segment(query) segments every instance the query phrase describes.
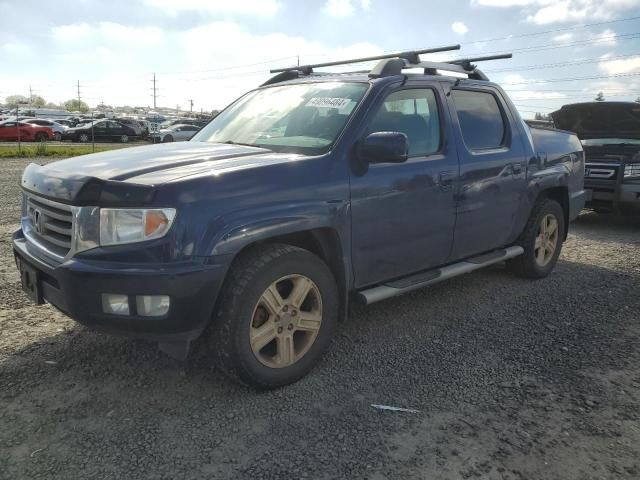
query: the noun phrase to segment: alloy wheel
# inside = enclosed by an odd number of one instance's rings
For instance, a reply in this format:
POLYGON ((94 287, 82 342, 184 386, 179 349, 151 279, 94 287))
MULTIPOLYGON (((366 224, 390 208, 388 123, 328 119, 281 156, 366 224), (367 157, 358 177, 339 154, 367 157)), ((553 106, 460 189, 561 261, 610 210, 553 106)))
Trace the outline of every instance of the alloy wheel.
POLYGON ((546 266, 552 259, 558 245, 559 235, 558 222, 554 215, 548 214, 543 216, 539 224, 534 246, 534 251, 537 264, 542 267, 546 266))
POLYGON ((302 358, 310 349, 319 333, 323 316, 322 297, 316 284, 305 275, 296 274, 283 277, 272 283, 263 293, 254 308, 249 332, 251 348, 256 358, 264 365, 271 368, 281 368, 291 366, 302 358))

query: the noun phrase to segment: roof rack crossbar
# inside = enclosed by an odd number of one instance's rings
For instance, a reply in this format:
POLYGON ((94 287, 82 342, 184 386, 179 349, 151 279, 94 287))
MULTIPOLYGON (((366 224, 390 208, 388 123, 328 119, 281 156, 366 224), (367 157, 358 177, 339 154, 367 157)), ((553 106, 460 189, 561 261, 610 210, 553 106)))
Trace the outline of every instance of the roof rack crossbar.
POLYGON ((456 50, 460 50, 460 44, 446 46, 412 51, 400 52, 382 55, 338 61, 298 66, 294 66, 283 68, 279 68, 270 70, 270 73, 278 73, 286 71, 296 70, 305 73, 311 73, 314 68, 342 65, 394 58, 401 58, 406 60, 410 63, 417 63, 420 61, 419 56, 421 54, 435 53, 440 52, 456 50))
POLYGON ((503 54, 487 56, 467 58, 454 60, 449 61, 444 63, 449 63, 453 64, 462 65, 466 69, 471 69, 471 63, 474 62, 486 61, 502 59, 509 59, 513 56, 510 52, 506 54, 503 54))

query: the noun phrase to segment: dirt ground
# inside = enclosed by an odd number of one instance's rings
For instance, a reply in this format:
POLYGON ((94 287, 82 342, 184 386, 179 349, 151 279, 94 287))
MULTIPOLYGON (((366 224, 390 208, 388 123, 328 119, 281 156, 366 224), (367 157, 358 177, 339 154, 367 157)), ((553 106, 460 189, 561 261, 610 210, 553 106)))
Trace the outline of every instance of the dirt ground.
POLYGON ((584 213, 573 226, 556 271, 545 280, 528 281, 514 277, 501 265, 365 308, 355 308, 350 322, 341 325, 329 354, 309 376, 291 387, 261 394, 229 382, 200 354, 183 364, 161 355, 153 344, 103 335, 86 330, 48 306, 32 307, 20 290, 9 240, 19 214, 19 177, 26 160, 4 160, 0 188, 0 479, 148 478, 153 479, 248 478, 448 479, 640 479, 640 221, 584 213), (418 409, 417 413, 379 411, 371 403, 418 409))

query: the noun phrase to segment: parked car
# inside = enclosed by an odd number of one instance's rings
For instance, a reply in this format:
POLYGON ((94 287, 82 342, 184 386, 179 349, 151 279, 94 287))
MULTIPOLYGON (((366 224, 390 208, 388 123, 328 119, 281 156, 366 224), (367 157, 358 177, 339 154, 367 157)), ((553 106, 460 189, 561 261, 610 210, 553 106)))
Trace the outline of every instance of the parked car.
POLYGON ((205 120, 194 118, 180 118, 168 120, 160 124, 160 128, 167 128, 176 125, 195 125, 201 127, 205 125, 210 120, 205 120))
POLYGON ((118 122, 111 120, 106 120, 102 119, 79 125, 75 127, 67 129, 63 134, 62 139, 85 143, 93 140, 98 141, 118 141, 126 144, 131 138, 136 136, 136 132, 131 128, 118 122))
POLYGON ((129 118, 124 117, 121 117, 114 119, 114 120, 130 128, 135 132, 135 136, 142 137, 144 132, 142 126, 137 120, 129 118))
POLYGON ((35 125, 29 123, 10 120, 0 122, 0 141, 45 141, 53 139, 54 135, 50 127, 35 125))
POLYGON ((67 119, 58 119, 55 121, 61 125, 68 127, 72 127, 75 126, 75 122, 72 121, 67 119))
POLYGON ((24 122, 36 125, 48 127, 53 131, 54 138, 56 141, 60 141, 64 132, 66 131, 67 127, 55 121, 49 120, 47 119, 33 118, 31 119, 25 119, 24 122))
POLYGON ((640 104, 633 102, 588 102, 566 105, 551 114, 557 127, 575 132, 582 141, 586 155, 585 186, 587 193, 587 207, 601 213, 619 213, 636 215, 640 214, 640 104))
POLYGON ((571 132, 527 127, 504 91, 468 61, 455 64, 421 62, 416 51, 384 59, 369 73, 311 75, 314 66, 296 67, 279 74, 233 103, 188 142, 98 153, 44 165, 29 164, 22 177, 25 210, 13 243, 24 290, 35 303, 47 301, 85 325, 104 331, 153 339, 169 355, 185 359, 194 340, 201 336, 223 370, 233 378, 262 389, 284 386, 308 373, 328 347, 339 320, 348 317, 350 299, 367 305, 505 260, 523 278, 545 278, 555 266, 570 224, 584 206, 584 155, 579 139, 571 132), (446 68, 469 79, 434 74, 446 68), (47 227, 48 218, 57 218, 56 229, 47 227), (407 66, 430 74, 406 72, 407 66))
POLYGON ((154 142, 165 142, 163 143, 178 141, 185 141, 190 139, 196 132, 200 130, 200 127, 193 125, 176 124, 176 125, 161 129, 157 132, 153 133, 151 137, 154 142))

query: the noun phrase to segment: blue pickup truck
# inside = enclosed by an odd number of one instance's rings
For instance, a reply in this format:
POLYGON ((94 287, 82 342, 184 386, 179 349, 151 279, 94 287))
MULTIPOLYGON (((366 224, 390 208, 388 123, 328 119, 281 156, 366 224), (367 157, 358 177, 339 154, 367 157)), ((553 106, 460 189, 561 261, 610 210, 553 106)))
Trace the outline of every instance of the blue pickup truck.
POLYGON ((23 203, 21 226, 12 239, 24 290, 35 303, 47 302, 84 325, 97 330, 154 340, 166 354, 185 359, 194 341, 200 337, 222 369, 233 378, 265 390, 296 381, 311 370, 328 347, 339 320, 347 319, 351 301, 369 304, 506 260, 517 274, 533 279, 547 276, 556 264, 569 224, 584 206, 584 154, 578 138, 570 132, 526 126, 504 91, 492 82, 469 60, 440 63, 421 61, 422 51, 383 56, 372 71, 334 74, 315 73, 313 65, 286 69, 230 105, 189 142, 138 147, 72 158, 47 165, 29 164, 22 177, 23 203))

